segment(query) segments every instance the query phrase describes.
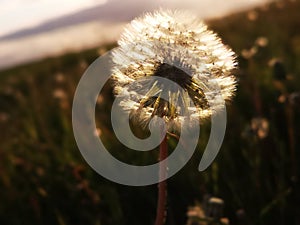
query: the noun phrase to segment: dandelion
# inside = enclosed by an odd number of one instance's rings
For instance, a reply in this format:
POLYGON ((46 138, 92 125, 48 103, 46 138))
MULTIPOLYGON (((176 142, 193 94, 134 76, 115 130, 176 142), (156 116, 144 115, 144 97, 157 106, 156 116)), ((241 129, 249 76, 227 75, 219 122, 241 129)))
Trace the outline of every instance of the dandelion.
POLYGON ((58 83, 63 83, 65 81, 65 77, 63 73, 59 72, 55 74, 55 81, 58 83))
MULTIPOLYGON (((232 72, 236 65, 234 52, 223 44, 219 38, 212 31, 208 30, 206 25, 195 16, 187 12, 159 10, 153 13, 146 14, 139 18, 135 19, 127 26, 118 43, 119 47, 114 50, 112 60, 114 64, 112 71, 112 78, 114 85, 114 91, 117 96, 122 98, 120 105, 125 111, 129 112, 132 120, 143 127, 147 127, 152 118, 159 117, 164 120, 169 130, 179 127, 188 119, 193 125, 194 120, 205 119, 224 108, 223 100, 230 100, 234 94, 236 87, 236 81, 232 72), (157 78, 163 78, 171 81, 166 83, 157 78), (167 98, 161 97, 162 93, 167 93, 167 98), (154 78, 149 81, 142 78, 154 78)), ((165 219, 166 189, 166 182, 164 178, 159 184, 159 193, 157 210, 156 225, 162 225, 165 219)), ((159 161, 167 158, 167 147, 166 136, 160 144, 159 161)), ((161 179, 167 176, 166 164, 160 164, 159 174, 161 179)))
POLYGON ((114 90, 116 95, 125 97, 121 104, 124 110, 129 111, 132 119, 145 127, 155 115, 164 119, 169 128, 176 127, 185 120, 187 114, 191 120, 195 118, 205 119, 218 111, 224 104, 218 101, 218 95, 219 91, 224 100, 230 100, 236 88, 236 82, 232 72, 236 65, 235 58, 233 51, 222 43, 220 39, 213 32, 208 30, 206 25, 196 17, 186 12, 174 11, 176 12, 160 10, 152 14, 147 14, 134 20, 127 26, 118 43, 120 47, 114 50, 113 55, 114 66, 113 71, 114 90), (163 84, 158 81, 148 82, 129 88, 128 84, 139 82, 139 78, 155 76, 168 79, 176 83, 180 88, 163 84), (159 96, 163 91, 168 93, 168 99, 164 100, 159 96), (142 88, 150 90, 146 95, 140 95, 142 88), (209 102, 215 102, 211 106, 209 102))
POLYGON ((63 100, 67 98, 67 96, 66 92, 62 89, 59 89, 59 88, 53 91, 53 97, 57 99, 63 100))
POLYGON ((247 49, 243 49, 241 52, 241 55, 246 59, 250 59, 256 54, 258 50, 256 46, 254 46, 248 50, 247 49))
POLYGON ((205 225, 207 224, 205 220, 206 216, 204 211, 200 205, 195 205, 197 206, 189 207, 188 209, 187 216, 188 218, 187 225, 205 225))
POLYGON ((67 94, 64 89, 58 88, 54 90, 52 94, 54 98, 55 99, 59 101, 59 104, 62 109, 66 109, 70 107, 69 106, 68 98, 67 94))
POLYGON ((205 202, 206 207, 199 204, 199 203, 192 207, 189 207, 188 210, 187 214, 188 220, 187 225, 203 225, 212 224, 212 221, 215 221, 217 225, 218 224, 229 224, 229 219, 225 217, 222 217, 223 213, 224 202, 221 198, 212 197, 208 199, 207 198, 207 202, 205 202))
MULTIPOLYGON (((253 139, 253 138, 257 139, 257 138, 261 140, 265 138, 269 135, 269 122, 266 118, 258 117, 254 117, 253 119, 252 117, 250 124, 247 125, 242 133, 242 137, 246 139, 253 139)), ((284 100, 285 102, 285 99, 284 100)))
POLYGON ((258 13, 255 11, 250 11, 249 13, 248 11, 247 17, 249 21, 253 21, 257 20, 258 16, 258 13))
POLYGON ((101 136, 102 132, 100 128, 96 128, 94 132, 94 135, 97 137, 101 136))
POLYGON ((251 120, 251 127, 252 131, 256 134, 259 139, 263 139, 267 137, 269 132, 269 123, 267 119, 265 118, 256 117, 251 120))
POLYGON ((104 98, 103 95, 100 94, 97 98, 97 99, 96 103, 100 105, 101 104, 104 102, 104 98))
POLYGON ((267 38, 265 37, 258 37, 255 42, 257 46, 262 47, 266 47, 267 46, 269 42, 267 38))

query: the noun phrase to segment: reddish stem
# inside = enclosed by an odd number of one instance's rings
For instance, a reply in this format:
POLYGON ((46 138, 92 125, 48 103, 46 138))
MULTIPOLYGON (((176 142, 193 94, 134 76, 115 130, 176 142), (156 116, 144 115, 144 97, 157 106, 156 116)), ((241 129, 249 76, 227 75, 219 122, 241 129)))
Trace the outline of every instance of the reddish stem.
POLYGON ((160 164, 159 171, 159 175, 161 182, 159 182, 158 187, 158 196, 157 211, 155 225, 164 225, 165 221, 166 211, 167 188, 167 183, 166 179, 167 175, 167 164, 166 160, 162 161, 167 158, 168 155, 167 136, 166 134, 163 140, 160 145, 159 158, 160 164))

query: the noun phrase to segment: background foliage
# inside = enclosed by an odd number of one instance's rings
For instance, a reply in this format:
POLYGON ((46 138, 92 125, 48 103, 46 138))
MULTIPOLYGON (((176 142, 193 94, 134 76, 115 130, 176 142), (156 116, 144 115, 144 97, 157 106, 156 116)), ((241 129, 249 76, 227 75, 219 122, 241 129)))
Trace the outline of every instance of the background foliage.
MULTIPOLYGON (((208 195, 218 196, 225 201, 224 215, 229 218, 231 224, 300 224, 300 187, 299 182, 300 116, 300 5, 298 1, 280 1, 257 9, 208 22, 210 28, 216 31, 229 46, 238 54, 239 68, 236 72, 239 82, 237 96, 228 108, 228 118, 227 131, 221 151, 212 166, 204 172, 198 173, 197 167, 210 130, 208 125, 203 127, 198 151, 184 169, 168 181, 168 224, 183 225, 187 220, 186 213, 189 206, 201 201, 208 195)), ((77 53, 72 53, 0 72, 0 224, 58 224, 62 225, 101 224, 107 225, 126 224, 131 225, 154 224, 157 190, 156 185, 141 187, 131 187, 115 184, 103 178, 94 172, 82 158, 74 140, 71 123, 71 110, 73 94, 80 77, 88 66, 101 54, 117 45, 113 44, 77 53)), ((111 87, 108 83, 98 99, 96 119, 99 129, 97 133, 115 156, 124 161, 136 164, 152 163, 157 157, 157 151, 136 154, 125 149, 116 139, 111 130, 109 111, 113 98, 111 87)), ((169 143, 171 148, 175 146, 176 141, 170 138, 169 143)), ((133 128, 137 134, 140 128, 133 128)))

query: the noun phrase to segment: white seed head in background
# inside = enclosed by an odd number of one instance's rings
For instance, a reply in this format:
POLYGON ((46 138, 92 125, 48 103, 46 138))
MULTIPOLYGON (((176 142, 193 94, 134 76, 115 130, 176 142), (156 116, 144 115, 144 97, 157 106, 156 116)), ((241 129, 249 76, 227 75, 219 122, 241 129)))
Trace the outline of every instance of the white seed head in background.
POLYGON ((222 108, 224 102, 219 100, 220 94, 223 100, 231 100, 236 88, 236 81, 231 71, 236 67, 235 56, 233 51, 222 43, 220 39, 212 31, 208 30, 206 25, 194 15, 188 12, 161 10, 149 13, 132 21, 125 29, 120 38, 118 48, 114 49, 112 58, 114 65, 112 72, 112 77, 114 84, 114 91, 117 96, 121 96, 125 98, 120 104, 124 110, 129 111, 132 119, 145 127, 149 122, 154 116, 162 117, 169 127, 178 127, 188 114, 190 121, 194 118, 205 119, 222 108), (158 81, 148 82, 139 80, 146 77, 161 77, 172 81, 178 85, 164 85, 158 81), (162 99, 159 94, 163 91, 167 91, 168 99, 162 99), (141 95, 141 90, 147 88, 148 92, 141 95), (137 85, 129 85, 137 81, 137 85))

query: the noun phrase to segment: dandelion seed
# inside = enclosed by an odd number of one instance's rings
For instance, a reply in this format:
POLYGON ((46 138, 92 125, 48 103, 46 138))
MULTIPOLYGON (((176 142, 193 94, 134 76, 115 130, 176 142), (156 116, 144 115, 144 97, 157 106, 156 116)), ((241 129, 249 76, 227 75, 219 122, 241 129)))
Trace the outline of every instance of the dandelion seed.
POLYGON ((224 106, 218 95, 225 100, 230 100, 234 94, 236 87, 236 81, 231 71, 236 67, 235 56, 234 52, 223 44, 219 38, 211 31, 207 29, 206 25, 196 17, 186 12, 160 10, 154 13, 145 15, 132 21, 125 29, 118 43, 120 47, 113 51, 113 59, 114 65, 113 72, 114 90, 116 95, 126 97, 120 104, 124 110, 129 111, 131 118, 143 125, 147 125, 154 116, 162 117, 169 127, 176 126, 186 119, 182 114, 188 113, 190 119, 197 118, 203 119, 207 118, 224 106), (165 78, 177 84, 180 88, 173 85, 168 86, 157 81, 149 82, 139 82, 139 78, 160 77, 165 78), (169 97, 166 101, 159 96, 162 91, 167 91, 169 97), (141 89, 149 88, 146 95, 139 95, 141 89), (127 86, 136 80, 138 84, 131 88, 127 86), (213 106, 209 104, 210 100, 214 102, 213 106))

